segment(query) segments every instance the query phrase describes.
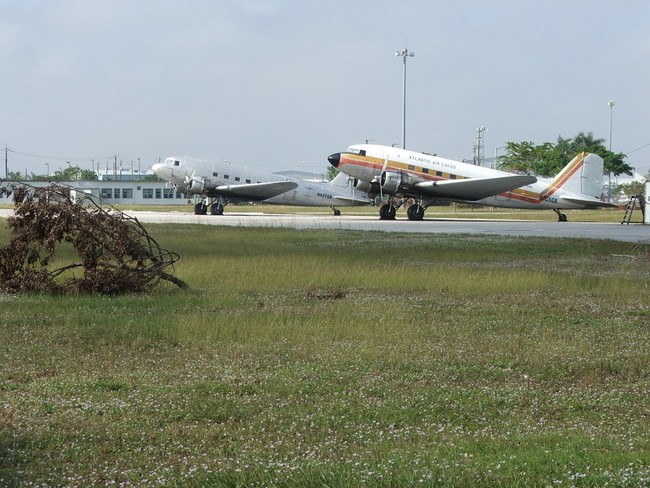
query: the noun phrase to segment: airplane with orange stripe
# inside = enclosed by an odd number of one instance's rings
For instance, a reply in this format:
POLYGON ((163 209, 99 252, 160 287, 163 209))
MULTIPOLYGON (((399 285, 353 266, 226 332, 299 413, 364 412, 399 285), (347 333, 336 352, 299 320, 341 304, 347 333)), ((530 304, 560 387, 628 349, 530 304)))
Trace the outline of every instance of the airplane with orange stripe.
POLYGON ((388 197, 380 208, 380 219, 394 219, 398 208, 411 198, 415 202, 406 209, 409 220, 421 220, 427 207, 441 200, 470 203, 498 207, 528 209, 551 209, 557 213, 559 221, 567 221, 561 209, 576 209, 597 208, 611 205, 600 200, 604 160, 594 153, 581 153, 565 166, 555 178, 545 178, 510 173, 407 150, 395 147, 369 144, 351 145, 346 151, 329 155, 328 160, 331 165, 354 179, 355 188, 368 194, 369 199, 388 197))

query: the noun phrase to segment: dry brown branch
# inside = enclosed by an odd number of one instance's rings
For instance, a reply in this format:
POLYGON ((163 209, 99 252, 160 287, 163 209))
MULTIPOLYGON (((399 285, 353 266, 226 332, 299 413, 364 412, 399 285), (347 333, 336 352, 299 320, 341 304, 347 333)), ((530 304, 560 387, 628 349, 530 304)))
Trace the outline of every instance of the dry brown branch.
POLYGON ((7 246, 0 250, 0 287, 4 292, 15 293, 29 292, 118 294, 143 291, 157 285, 162 279, 186 288, 187 284, 166 271, 180 258, 178 254, 161 248, 136 219, 114 209, 104 210, 91 198, 64 186, 33 187, 25 184, 11 184, 0 189, 4 193, 13 193, 14 215, 8 221, 8 225, 14 236, 7 246), (80 261, 50 269, 55 252, 63 242, 71 245, 80 261), (79 276, 74 272, 80 269, 84 272, 79 276))

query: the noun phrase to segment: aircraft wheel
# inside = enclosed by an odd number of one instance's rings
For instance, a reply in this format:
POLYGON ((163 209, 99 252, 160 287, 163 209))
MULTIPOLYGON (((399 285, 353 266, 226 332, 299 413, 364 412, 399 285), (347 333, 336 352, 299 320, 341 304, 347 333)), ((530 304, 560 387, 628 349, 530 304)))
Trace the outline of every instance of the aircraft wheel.
POLYGON ((557 214, 558 218, 558 222, 566 222, 567 220, 567 216, 564 214, 558 209, 553 209, 556 214, 557 214))
POLYGON ((334 212, 334 216, 340 216, 341 214, 340 210, 336 209, 334 209, 333 214, 334 212))
POLYGON ((197 203, 195 206, 195 215, 206 215, 207 213, 207 207, 204 203, 200 202, 202 203, 197 203))
POLYGON ((218 203, 213 203, 211 206, 211 214, 214 215, 223 215, 224 211, 224 207, 222 204, 218 203))
POLYGON ((396 211, 395 207, 389 204, 385 204, 380 207, 380 219, 383 220, 394 220, 396 215, 396 211))
POLYGON ((423 219, 424 215, 424 207, 418 204, 415 204, 408 207, 407 212, 408 219, 414 221, 419 221, 423 219))

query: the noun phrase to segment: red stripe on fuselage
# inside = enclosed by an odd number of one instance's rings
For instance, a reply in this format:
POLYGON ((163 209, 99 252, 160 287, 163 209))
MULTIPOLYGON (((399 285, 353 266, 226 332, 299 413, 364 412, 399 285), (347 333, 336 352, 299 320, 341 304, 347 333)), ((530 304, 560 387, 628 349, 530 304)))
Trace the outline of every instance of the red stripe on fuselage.
POLYGON ((501 195, 514 199, 530 203, 539 204, 561 189, 568 180, 583 166, 585 157, 583 156, 572 165, 566 169, 565 173, 553 180, 552 184, 535 197, 530 197, 525 195, 522 190, 514 190, 501 195))
MULTIPOLYGON (((554 180, 550 186, 545 189, 540 193, 517 189, 499 194, 500 196, 529 203, 538 204, 545 200, 561 189, 564 184, 581 168, 584 163, 584 155, 554 180)), ((384 169, 384 162, 375 162, 368 159, 368 157, 353 155, 341 155, 339 166, 349 164, 380 171, 384 169)), ((425 173, 397 168, 389 161, 386 167, 406 172, 417 176, 427 180, 438 181, 447 179, 429 173, 425 173)), ((460 175, 455 175, 456 179, 467 178, 460 175)), ((403 165, 407 166, 404 162, 403 165)))

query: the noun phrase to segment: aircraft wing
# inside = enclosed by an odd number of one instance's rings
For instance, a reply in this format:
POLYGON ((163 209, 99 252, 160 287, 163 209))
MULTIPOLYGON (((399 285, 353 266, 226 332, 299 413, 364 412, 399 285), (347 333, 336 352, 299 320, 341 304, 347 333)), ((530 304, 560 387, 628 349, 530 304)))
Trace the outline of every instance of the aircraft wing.
POLYGON ((415 187, 428 195, 435 197, 475 201, 523 186, 537 182, 537 178, 533 176, 519 175, 509 175, 490 178, 472 178, 453 180, 431 181, 426 181, 415 184, 415 187))
POLYGON ((275 182, 258 183, 235 185, 221 185, 213 188, 208 192, 223 196, 243 199, 262 200, 268 199, 294 189, 299 186, 296 182, 288 181, 279 181, 275 182))

